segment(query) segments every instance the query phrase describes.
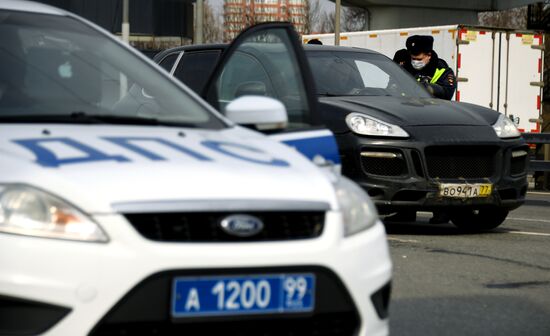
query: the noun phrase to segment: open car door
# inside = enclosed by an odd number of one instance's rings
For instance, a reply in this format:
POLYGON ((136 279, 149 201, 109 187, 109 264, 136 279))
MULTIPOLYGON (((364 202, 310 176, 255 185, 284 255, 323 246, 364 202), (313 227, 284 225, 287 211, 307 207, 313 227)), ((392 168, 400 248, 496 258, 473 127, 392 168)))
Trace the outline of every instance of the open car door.
POLYGON ((251 27, 242 32, 224 51, 204 89, 202 95, 209 103, 224 114, 227 104, 244 95, 264 96, 279 100, 285 106, 288 116, 288 123, 285 128, 268 133, 271 137, 295 148, 319 165, 328 164, 340 165, 340 159, 337 145, 332 133, 322 125, 320 118, 312 75, 298 36, 290 23, 263 23, 251 27))

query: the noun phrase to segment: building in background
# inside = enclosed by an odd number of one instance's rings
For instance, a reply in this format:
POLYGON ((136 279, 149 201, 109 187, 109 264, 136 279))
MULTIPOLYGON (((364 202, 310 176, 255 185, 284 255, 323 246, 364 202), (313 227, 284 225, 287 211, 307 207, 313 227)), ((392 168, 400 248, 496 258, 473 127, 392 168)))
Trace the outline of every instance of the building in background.
POLYGON ((307 20, 307 11, 306 0, 224 0, 224 41, 228 42, 235 38, 243 29, 256 23, 275 21, 287 21, 293 24, 298 33, 304 34, 307 20))

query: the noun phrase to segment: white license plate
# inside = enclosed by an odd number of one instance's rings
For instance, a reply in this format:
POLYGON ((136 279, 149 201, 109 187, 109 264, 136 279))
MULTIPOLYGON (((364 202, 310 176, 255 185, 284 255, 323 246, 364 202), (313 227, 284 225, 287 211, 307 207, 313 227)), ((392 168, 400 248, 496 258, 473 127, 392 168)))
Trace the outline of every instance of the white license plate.
POLYGON ((454 198, 470 198, 487 197, 491 195, 492 189, 492 184, 439 184, 439 196, 443 197, 454 198))

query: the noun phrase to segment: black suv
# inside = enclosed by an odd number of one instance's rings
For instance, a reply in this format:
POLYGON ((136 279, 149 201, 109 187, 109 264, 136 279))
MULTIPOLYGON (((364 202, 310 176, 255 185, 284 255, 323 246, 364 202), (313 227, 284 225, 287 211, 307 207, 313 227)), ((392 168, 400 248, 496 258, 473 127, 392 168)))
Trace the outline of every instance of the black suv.
POLYGON ((163 51, 155 56, 155 61, 202 96, 222 112, 229 101, 241 95, 262 95, 277 98, 283 102, 289 114, 289 131, 324 125, 334 133, 339 147, 343 174, 351 178, 367 191, 376 204, 381 214, 400 212, 430 211, 445 215, 458 227, 473 230, 493 229, 504 221, 509 211, 518 207, 524 202, 527 186, 528 147, 513 123, 504 115, 492 110, 471 104, 447 101, 434 98, 409 75, 387 57, 367 49, 311 45, 304 45, 318 97, 318 108, 309 113, 293 103, 294 88, 286 78, 295 70, 290 67, 285 71, 271 71, 280 68, 282 50, 275 48, 256 49, 253 41, 240 46, 240 50, 220 74, 211 76, 222 56, 231 45, 202 45, 186 46, 163 51), (223 87, 230 88, 219 97, 209 96, 207 84, 216 81, 233 82, 223 87))

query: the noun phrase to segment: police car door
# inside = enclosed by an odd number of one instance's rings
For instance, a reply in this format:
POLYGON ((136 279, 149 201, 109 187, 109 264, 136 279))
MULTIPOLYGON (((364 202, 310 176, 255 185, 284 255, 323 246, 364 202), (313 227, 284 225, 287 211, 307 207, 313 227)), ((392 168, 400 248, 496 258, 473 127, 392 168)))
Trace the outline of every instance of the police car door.
POLYGON ((210 104, 223 113, 226 106, 233 100, 243 95, 262 95, 277 99, 283 103, 288 113, 288 126, 283 130, 269 134, 273 138, 293 147, 318 164, 340 164, 340 160, 337 145, 332 133, 322 125, 318 110, 313 80, 305 54, 300 44, 298 36, 291 25, 286 23, 266 23, 251 27, 240 34, 224 52, 202 94, 210 104))

